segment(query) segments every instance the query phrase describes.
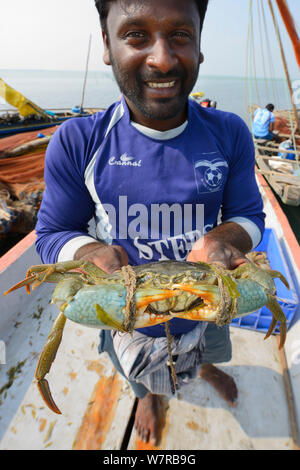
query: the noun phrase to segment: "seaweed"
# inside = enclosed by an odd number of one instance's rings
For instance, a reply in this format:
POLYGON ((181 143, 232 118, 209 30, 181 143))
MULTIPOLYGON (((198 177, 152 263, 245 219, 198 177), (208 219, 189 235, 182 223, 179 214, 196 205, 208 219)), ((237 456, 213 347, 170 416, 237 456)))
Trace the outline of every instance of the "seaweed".
POLYGON ((24 361, 20 361, 17 365, 10 368, 7 373, 8 378, 8 382, 1 387, 0 392, 0 406, 2 403, 1 395, 5 392, 12 386, 14 381, 16 378, 21 372, 24 365, 26 361, 26 358, 24 361))

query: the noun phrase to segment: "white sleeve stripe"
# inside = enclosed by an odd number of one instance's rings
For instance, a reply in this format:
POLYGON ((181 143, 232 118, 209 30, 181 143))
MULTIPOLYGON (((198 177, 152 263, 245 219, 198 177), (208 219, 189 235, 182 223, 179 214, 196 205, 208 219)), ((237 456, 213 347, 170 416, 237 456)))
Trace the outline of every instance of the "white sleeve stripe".
POLYGON ((125 112, 122 103, 120 103, 115 110, 113 114, 107 129, 104 138, 106 138, 111 130, 117 123, 122 117, 124 114, 125 112))
POLYGON ((260 243, 262 236, 260 231, 258 227, 255 223, 248 219, 244 217, 233 217, 223 222, 234 222, 243 227, 249 235, 252 241, 252 249, 256 248, 256 246, 260 243))
POLYGON ((57 262, 67 261, 69 260, 73 260, 75 254, 78 249, 87 244, 97 241, 93 238, 88 236, 78 236, 68 241, 61 249, 58 256, 57 262))
MULTIPOLYGON (((116 109, 114 112, 107 129, 104 138, 106 138, 108 134, 114 125, 120 120, 124 113, 124 109, 121 103, 120 104, 116 109)), ((95 164, 98 153, 100 147, 99 147, 94 154, 85 171, 85 178, 86 180, 91 177, 91 173, 93 175, 94 166, 95 164)))

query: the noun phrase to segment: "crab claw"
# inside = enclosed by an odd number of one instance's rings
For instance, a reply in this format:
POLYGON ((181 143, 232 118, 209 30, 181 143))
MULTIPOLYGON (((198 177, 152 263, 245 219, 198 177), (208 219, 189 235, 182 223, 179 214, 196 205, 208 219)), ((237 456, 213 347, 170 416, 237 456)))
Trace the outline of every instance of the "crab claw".
POLYGON ((272 270, 268 270, 270 271, 266 271, 271 275, 272 278, 279 278, 281 281, 286 287, 289 291, 290 287, 289 284, 284 275, 278 271, 272 270))
POLYGON ((26 291, 30 294, 30 284, 31 284, 35 281, 36 277, 34 274, 32 275, 27 277, 23 280, 13 286, 8 290, 3 293, 4 297, 5 296, 11 292, 20 288, 24 286, 26 287, 26 291))
POLYGON ((52 396, 48 382, 46 379, 42 379, 37 381, 37 385, 41 395, 44 401, 49 408, 49 409, 58 414, 61 414, 61 412, 54 401, 53 397, 52 396))
POLYGON ((66 320, 66 318, 62 312, 60 313, 55 321, 49 334, 45 345, 40 355, 36 369, 35 376, 37 383, 38 388, 44 401, 50 409, 56 413, 61 414, 61 413, 54 401, 54 400, 51 394, 48 382, 44 377, 50 370, 52 364, 56 356, 57 351, 61 342, 62 336, 63 331, 66 320))
POLYGON ((268 301, 266 304, 267 308, 272 312, 273 316, 269 329, 264 339, 267 339, 272 333, 273 332, 278 320, 280 323, 280 342, 279 349, 282 349, 286 340, 287 328, 286 318, 279 304, 273 296, 269 295, 268 296, 268 301))

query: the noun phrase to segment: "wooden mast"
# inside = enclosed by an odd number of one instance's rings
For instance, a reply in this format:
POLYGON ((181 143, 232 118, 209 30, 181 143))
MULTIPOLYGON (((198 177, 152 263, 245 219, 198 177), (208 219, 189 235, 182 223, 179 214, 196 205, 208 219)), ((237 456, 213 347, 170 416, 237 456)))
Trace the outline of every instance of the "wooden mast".
POLYGON ((288 69, 287 62, 285 56, 281 39, 276 19, 271 1, 272 0, 268 0, 268 2, 270 9, 276 33, 278 38, 280 50, 287 82, 290 95, 293 112, 296 125, 296 127, 295 131, 298 132, 300 131, 300 125, 298 116, 297 109, 293 100, 293 91, 291 82, 288 69))
POLYGON ((291 14, 286 0, 276 0, 277 5, 284 23, 290 38, 292 42, 297 62, 299 67, 300 67, 300 39, 298 35, 294 21, 294 20, 291 14))

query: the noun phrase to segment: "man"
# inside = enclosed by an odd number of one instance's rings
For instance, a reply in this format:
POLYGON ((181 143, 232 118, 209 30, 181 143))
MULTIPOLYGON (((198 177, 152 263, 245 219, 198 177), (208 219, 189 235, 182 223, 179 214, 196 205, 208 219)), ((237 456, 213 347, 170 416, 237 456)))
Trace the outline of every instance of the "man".
POLYGON ((277 136, 273 132, 274 130, 275 116, 273 112, 274 108, 274 105, 270 103, 264 108, 257 108, 254 113, 253 117, 252 130, 254 137, 258 139, 272 140, 276 140, 277 136))
MULTIPOLYGON (((128 263, 132 265, 168 259, 215 262, 231 269, 246 261, 244 255, 259 243, 264 227, 262 203, 254 176, 254 152, 251 136, 246 126, 237 116, 212 109, 204 109, 187 98, 194 87, 203 57, 200 50, 200 37, 208 0, 186 0, 182 9, 182 0, 96 0, 103 32, 105 64, 111 65, 122 94, 121 101, 114 104, 106 111, 87 118, 77 118, 62 125, 53 137, 47 151, 45 173, 46 187, 37 225, 37 248, 44 263, 75 259, 88 259, 109 273, 128 263), (88 223, 93 216, 96 221, 96 233, 92 239, 88 231, 88 223), (221 206, 223 222, 217 225, 221 206)), ((190 369, 199 371, 201 358, 201 376, 215 387, 229 404, 236 406, 237 389, 233 379, 215 367, 212 363, 229 361, 232 356, 228 325, 222 328, 177 318, 170 321, 170 330, 176 344, 197 332, 200 346, 185 354, 185 358, 196 357, 190 369)), ((125 346, 133 355, 133 367, 147 361, 150 368, 153 347, 159 352, 166 346, 164 325, 135 330, 133 337, 101 331, 99 351, 107 351, 117 369, 127 377, 128 361, 124 361, 120 349, 120 341, 127 341, 125 346), (139 356, 135 344, 142 345, 143 354, 139 356)), ((161 389, 147 387, 156 373, 140 374, 134 367, 129 381, 139 401, 136 413, 135 426, 140 437, 147 442, 157 442, 161 389)), ((156 372, 165 371, 167 366, 163 362, 156 372)), ((168 387, 170 376, 162 384, 168 387)), ((176 366, 183 356, 178 355, 176 366)))

